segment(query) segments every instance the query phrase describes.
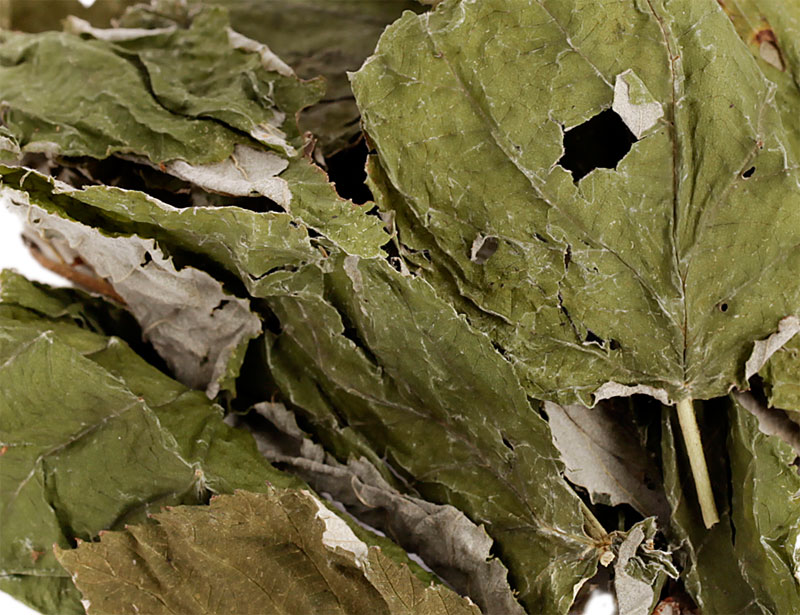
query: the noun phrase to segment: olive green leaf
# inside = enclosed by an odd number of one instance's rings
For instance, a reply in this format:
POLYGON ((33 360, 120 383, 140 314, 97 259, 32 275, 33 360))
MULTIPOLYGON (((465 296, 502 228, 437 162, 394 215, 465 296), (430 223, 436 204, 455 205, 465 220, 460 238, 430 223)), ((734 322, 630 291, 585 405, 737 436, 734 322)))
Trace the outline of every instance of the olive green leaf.
POLYGON ((220 8, 201 11, 186 28, 177 24, 153 30, 96 29, 75 18, 68 23, 76 34, 49 32, 40 34, 2 33, 0 37, 0 86, 3 91, 4 123, 19 141, 23 151, 100 158, 116 153, 140 155, 157 165, 180 159, 191 165, 217 163, 231 156, 235 145, 263 144, 276 150, 275 165, 300 143, 294 115, 321 95, 320 82, 301 83, 282 63, 256 49, 251 49, 228 28, 226 14, 220 8), (180 54, 181 62, 174 62, 175 54, 180 54))
POLYGON ((408 551, 416 553, 455 590, 476 602, 485 615, 520 615, 524 613, 508 583, 508 571, 500 560, 491 555, 493 542, 484 529, 473 523, 460 511, 450 505, 439 505, 399 491, 387 482, 376 467, 365 457, 348 459, 346 464, 340 463, 298 427, 294 414, 281 403, 265 402, 255 405, 253 410, 269 421, 274 429, 253 432, 259 449, 271 463, 288 469, 305 480, 319 493, 329 494, 360 520, 390 536, 408 551))
POLYGON ((763 612, 776 614, 800 612, 800 476, 794 463, 798 453, 779 438, 766 435, 759 430, 757 418, 747 411, 737 398, 733 396, 729 412, 728 452, 730 457, 732 489, 732 523, 736 530, 735 552, 739 560, 743 576, 755 590, 757 603, 763 612))
POLYGON ((800 586, 798 582, 797 547, 800 530, 800 479, 793 464, 796 453, 780 439, 760 432, 757 418, 748 411, 738 395, 705 403, 697 414, 710 443, 718 451, 726 450, 727 454, 709 456, 709 467, 717 495, 722 521, 710 530, 703 528, 692 509, 696 507, 685 462, 681 458, 682 443, 676 436, 676 420, 667 409, 664 414, 664 437, 662 453, 667 494, 673 509, 671 528, 673 539, 685 559, 683 577, 687 589, 705 613, 792 613, 800 609, 800 586))
MULTIPOLYGON (((800 24, 797 20, 797 16, 800 12, 800 3, 796 0, 736 0, 735 2, 721 1, 720 6, 729 18, 742 41, 751 51, 765 75, 778 86, 775 97, 776 103, 782 114, 785 126, 790 130, 797 130, 797 118, 800 113, 800 57, 800 24)), ((789 143, 796 158, 800 154, 800 141, 794 139, 789 143)))
POLYGON ((770 405, 777 408, 794 411, 800 411, 800 336, 796 336, 771 356, 759 373, 763 380, 764 386, 770 405))
POLYGON ((158 524, 126 527, 125 531, 105 533, 97 543, 82 543, 75 551, 57 550, 57 558, 70 572, 85 598, 88 615, 139 613, 264 613, 396 614, 423 615, 480 613, 476 606, 440 585, 425 585, 408 570, 385 556, 378 547, 370 548, 308 491, 270 489, 261 494, 239 491, 235 495, 214 497, 208 507, 181 506, 153 516, 158 524))
POLYGON ((746 388, 744 366, 756 342, 775 331, 783 317, 800 312, 800 230, 798 146, 800 134, 783 109, 800 96, 795 84, 774 81, 739 37, 716 0, 628 2, 611 6, 579 1, 519 4, 510 0, 443 3, 430 13, 404 16, 386 30, 374 54, 351 79, 366 130, 376 149, 389 196, 400 243, 428 258, 419 271, 445 296, 461 295, 481 316, 472 321, 506 351, 530 395, 566 404, 643 391, 667 401, 722 396, 734 385, 746 388), (618 142, 631 149, 613 161, 590 161, 618 142), (576 136, 599 123, 612 132, 609 138, 576 136))
POLYGON ((260 489, 268 482, 284 486, 300 484, 272 468, 259 454, 250 435, 223 424, 220 409, 199 392, 188 390, 143 361, 120 338, 108 337, 82 327, 66 315, 52 320, 42 314, 53 309, 57 297, 29 288, 19 278, 3 274, 3 301, 0 305, 0 425, 0 489, 3 493, 0 520, 0 573, 4 589, 48 612, 63 613, 74 599, 62 579, 68 576, 50 552, 54 543, 67 548, 73 538, 90 539, 103 529, 143 519, 148 511, 167 504, 204 502, 209 492, 225 492, 237 487, 260 489))
MULTIPOLYGON (((594 539, 585 534, 586 517, 581 502, 564 480, 547 425, 536 412, 538 403, 529 401, 513 370, 484 335, 473 330, 427 283, 396 271, 382 258, 360 258, 342 251, 328 237, 310 238, 305 226, 294 224, 289 214, 252 212, 235 207, 177 209, 136 192, 102 187, 80 190, 58 185, 36 173, 8 169, 3 178, 8 185, 28 190, 29 199, 54 212, 156 241, 167 252, 199 253, 235 277, 276 316, 281 332, 267 337, 266 356, 272 379, 286 397, 309 419, 320 442, 339 459, 365 456, 389 475, 382 458, 390 458, 392 467, 412 478, 422 497, 463 510, 474 523, 485 524, 528 609, 567 612, 575 591, 594 571, 601 551, 595 542, 606 532, 594 525, 594 539)), ((319 184, 320 198, 330 198, 331 186, 319 184)), ((344 234, 355 230, 333 224, 329 227, 344 234)))
MULTIPOLYGON (((191 0, 191 4, 217 4, 229 9, 232 28, 248 37, 266 44, 295 70, 299 77, 307 79, 323 76, 327 85, 321 101, 302 112, 299 121, 302 130, 311 132, 318 140, 323 153, 327 156, 349 145, 360 134, 359 115, 347 76, 347 71, 357 70, 372 52, 383 29, 407 10, 418 12, 423 8, 411 0, 191 0)), ((122 23, 136 25, 130 17, 122 23)))
POLYGON ((85 615, 85 610, 80 601, 80 593, 68 576, 58 577, 23 575, 6 575, 0 574, 0 590, 14 597, 19 601, 44 614, 51 615, 85 615))
POLYGON ((331 255, 325 264, 326 273, 313 264, 291 277, 276 278, 271 293, 263 295, 281 324, 281 334, 268 335, 267 358, 272 376, 291 403, 310 419, 323 446, 341 459, 353 452, 342 440, 342 432, 357 432, 427 500, 457 507, 476 523, 484 523, 514 581, 524 606, 531 612, 566 612, 579 585, 593 574, 601 551, 595 540, 585 534, 582 503, 563 479, 561 466, 546 423, 537 412, 537 402, 528 399, 510 366, 483 335, 475 331, 422 280, 406 277, 381 260, 331 255))
POLYGON ((580 404, 561 406, 547 401, 544 406, 555 444, 565 465, 565 475, 571 482, 587 489, 592 501, 615 506, 622 503, 628 504, 645 516, 656 515, 661 523, 666 523, 669 517, 669 508, 660 484, 661 478, 659 471, 637 432, 628 409, 622 404, 614 404, 608 399, 590 409, 580 404))

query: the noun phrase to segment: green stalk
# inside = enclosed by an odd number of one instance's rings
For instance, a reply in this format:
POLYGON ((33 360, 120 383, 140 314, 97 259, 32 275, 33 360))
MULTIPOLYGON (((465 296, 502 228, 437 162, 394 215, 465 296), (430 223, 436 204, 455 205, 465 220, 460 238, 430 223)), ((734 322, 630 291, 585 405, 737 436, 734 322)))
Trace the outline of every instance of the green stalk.
POLYGON ((699 431, 693 406, 692 399, 685 399, 678 402, 677 407, 679 422, 687 451, 705 526, 710 529, 719 519, 715 503, 699 431))

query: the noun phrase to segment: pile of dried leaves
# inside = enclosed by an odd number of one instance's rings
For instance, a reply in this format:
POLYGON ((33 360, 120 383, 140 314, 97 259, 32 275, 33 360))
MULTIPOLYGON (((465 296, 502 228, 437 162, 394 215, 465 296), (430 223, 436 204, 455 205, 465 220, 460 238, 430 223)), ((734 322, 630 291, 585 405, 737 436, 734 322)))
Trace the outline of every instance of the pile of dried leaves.
POLYGON ((608 3, 562 0, 450 0, 426 5, 408 0, 154 0, 151 6, 108 0, 85 10, 76 1, 0 1, 0 174, 3 199, 26 221, 26 239, 36 258, 86 290, 50 288, 5 271, 0 298, 0 588, 44 613, 521 614, 561 614, 577 610, 586 590, 608 579, 622 613, 789 614, 800 612, 800 320, 800 0, 630 0, 608 3))

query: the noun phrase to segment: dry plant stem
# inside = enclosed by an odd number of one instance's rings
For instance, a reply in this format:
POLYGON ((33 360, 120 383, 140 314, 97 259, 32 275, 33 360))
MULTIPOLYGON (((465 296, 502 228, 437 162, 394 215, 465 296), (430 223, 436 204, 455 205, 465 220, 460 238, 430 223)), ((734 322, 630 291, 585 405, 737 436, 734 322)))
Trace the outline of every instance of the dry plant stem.
POLYGON ((718 512, 716 508, 698 426, 691 398, 678 401, 677 408, 679 421, 687 451, 705 526, 710 528, 719 521, 718 512))
POLYGON ((122 305, 126 305, 124 299, 116 292, 108 281, 104 279, 79 272, 66 263, 54 261, 48 258, 37 245, 29 241, 26 241, 29 250, 36 261, 45 268, 67 279, 77 285, 93 293, 102 295, 122 305))
POLYGON ((608 533, 589 508, 582 500, 581 502, 581 508, 584 514, 585 519, 585 523, 584 525, 587 532, 590 537, 596 540, 603 540, 608 534, 608 533))

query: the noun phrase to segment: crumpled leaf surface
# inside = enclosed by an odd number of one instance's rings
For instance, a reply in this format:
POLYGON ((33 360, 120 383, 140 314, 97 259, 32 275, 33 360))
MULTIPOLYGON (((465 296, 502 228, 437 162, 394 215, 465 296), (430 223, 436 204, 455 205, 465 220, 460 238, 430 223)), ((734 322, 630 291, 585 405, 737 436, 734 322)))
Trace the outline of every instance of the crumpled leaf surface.
MULTIPOLYGON (((63 33, 36 35, 10 34, 0 41, 0 82, 7 110, 3 119, 24 150, 104 159, 115 153, 136 163, 147 164, 185 180, 206 191, 236 196, 266 196, 305 225, 334 239, 346 251, 363 256, 377 256, 388 239, 377 216, 366 216, 366 209, 338 196, 322 171, 303 155, 295 114, 319 96, 321 84, 291 78, 263 48, 243 43, 241 36, 229 29, 227 19, 222 9, 208 8, 187 23, 186 11, 162 23, 159 29, 96 29, 72 19, 69 26, 85 38, 63 33), (41 60, 34 71, 23 59, 35 62, 36 54, 69 59, 69 67, 59 67, 56 62, 41 60), (111 74, 105 77, 97 66, 107 67, 111 74), (187 61, 173 63, 175 53, 187 61), (146 83, 138 69, 146 66, 146 83)), ((218 213, 202 212, 204 218, 218 218, 218 213)), ((190 218, 201 212, 191 208, 190 218)))
MULTIPOLYGON (((394 270, 386 261, 345 255, 326 237, 310 239, 304 226, 291 227, 288 214, 251 212, 234 207, 177 209, 131 191, 97 187, 54 194, 49 180, 30 172, 23 184, 36 198, 83 220, 156 239, 165 250, 196 250, 241 280, 253 296, 262 298, 280 323, 282 333, 267 338, 267 357, 272 377, 289 400, 309 419, 320 442, 342 460, 353 454, 374 459, 389 457, 392 466, 414 478, 416 488, 425 499, 452 505, 466 513, 473 522, 485 524, 529 609, 566 612, 579 585, 594 572, 600 551, 585 533, 581 502, 560 475, 562 470, 548 428, 521 388, 512 367, 498 354, 484 335, 476 332, 422 280, 409 278, 394 270), (423 373, 416 368, 422 363, 430 367, 423 373)), ((15 187, 23 183, 17 171, 6 173, 4 181, 15 187)), ((318 183, 320 196, 330 199, 331 186, 318 183)))
POLYGON ((685 560, 683 577, 688 591, 705 613, 793 613, 800 608, 800 584, 797 577, 797 548, 800 525, 797 495, 800 491, 800 477, 792 464, 796 455, 785 442, 759 432, 757 419, 734 397, 716 400, 697 408, 704 435, 704 445, 711 450, 727 450, 728 455, 707 455, 721 521, 708 531, 704 528, 696 512, 698 505, 690 482, 687 464, 681 457, 684 453, 677 429, 677 420, 667 408, 664 413, 664 438, 662 450, 667 494, 673 509, 671 531, 675 547, 679 546, 685 560))
POLYGON ((235 495, 215 497, 208 507, 181 506, 155 515, 156 525, 128 526, 124 532, 105 533, 98 543, 83 543, 76 550, 56 552, 60 562, 69 570, 85 598, 89 615, 108 615, 207 612, 221 615, 231 613, 324 613, 348 615, 381 613, 386 614, 431 615, 480 614, 478 608, 441 585, 426 586, 405 567, 395 563, 375 547, 370 548, 356 537, 343 522, 327 510, 318 499, 306 491, 270 489, 261 494, 239 491, 235 495))
POLYGON ((623 540, 616 547, 616 556, 614 562, 614 590, 617 600, 620 615, 651 615, 660 597, 662 587, 667 577, 678 578, 678 572, 671 560, 671 553, 655 548, 653 541, 657 531, 655 519, 651 517, 636 524, 626 532, 623 540))
POLYGON ((728 443, 731 467, 731 480, 736 487, 732 492, 732 522, 736 530, 735 550, 745 579, 756 589, 757 602, 763 611, 774 614, 800 612, 800 477, 794 464, 797 454, 788 444, 775 437, 768 436, 759 430, 757 418, 745 409, 736 397, 732 397, 728 443))
POLYGON ((0 432, 0 484, 2 507, 0 537, 0 573, 4 589, 51 613, 74 611, 74 595, 65 594, 64 571, 52 556, 51 546, 55 543, 67 548, 74 537, 90 539, 103 529, 144 519, 146 513, 165 504, 202 502, 209 492, 227 492, 236 487, 259 489, 268 481, 284 487, 299 483, 277 471, 261 458, 250 435, 224 425, 220 409, 199 392, 188 390, 142 360, 122 340, 79 327, 70 317, 47 318, 61 299, 66 310, 75 305, 75 296, 38 289, 39 299, 32 301, 38 287, 25 291, 22 278, 3 273, 3 300, 0 306, 0 410, 2 417, 0 432), (14 303, 15 288, 24 302, 28 308, 14 303))
POLYGON ((614 506, 623 503, 629 504, 644 516, 656 515, 661 523, 665 523, 669 516, 669 507, 660 485, 661 479, 660 474, 624 409, 605 401, 591 409, 579 404, 561 406, 547 401, 544 407, 556 446, 565 465, 565 475, 571 482, 587 489, 593 502, 597 502, 614 506))
POLYGON ((273 377, 289 400, 314 422, 316 434, 327 449, 344 458, 351 451, 342 448, 338 434, 345 429, 361 433, 381 458, 388 458, 393 468, 413 478, 412 485, 426 499, 460 508, 473 522, 485 524, 513 578, 523 604, 531 611, 566 612, 578 587, 595 569, 600 552, 585 533, 580 501, 561 476, 562 469, 547 426, 520 386, 510 365, 493 349, 488 339, 473 330, 421 280, 405 277, 381 260, 331 256, 324 265, 327 273, 314 266, 276 280, 272 291, 264 296, 283 326, 280 335, 268 337, 267 358, 273 377))
POLYGON ((428 258, 416 255, 423 274, 445 295, 461 294, 478 314, 473 322, 507 352, 530 395, 564 403, 644 391, 665 401, 721 396, 734 385, 745 388, 743 366, 756 341, 775 331, 781 319, 800 310, 800 250, 798 127, 785 110, 800 99, 796 84, 774 81, 742 42, 716 0, 605 4, 577 2, 540 2, 522 6, 508 0, 446 2, 424 15, 405 15, 386 30, 375 53, 352 79, 366 131, 376 147, 391 203, 400 240, 409 251, 427 250, 428 258), (559 163, 564 153, 564 133, 614 105, 616 80, 621 74, 635 75, 639 93, 626 104, 661 104, 664 114, 613 168, 597 168, 577 183, 559 163), (497 238, 497 250, 482 264, 470 261, 470 247, 477 236, 497 238))
POLYGON ((99 276, 107 280, 130 310, 142 328, 144 337, 151 342, 179 380, 188 386, 205 390, 210 398, 214 398, 221 388, 230 389, 239 370, 248 342, 261 332, 260 319, 250 311, 249 302, 225 292, 221 284, 207 273, 192 267, 177 268, 153 240, 136 237, 108 237, 93 227, 53 214, 31 202, 26 192, 1 189, 10 199, 12 207, 29 225, 28 235, 35 241, 39 238, 54 247, 63 262, 79 261, 87 265, 99 276))
POLYGON ((327 493, 360 520, 390 536, 408 551, 416 554, 454 589, 476 602, 484 615, 522 615, 524 611, 517 601, 507 579, 508 572, 502 562, 490 554, 493 542, 484 529, 474 524, 461 512, 452 506, 435 504, 400 492, 386 481, 375 466, 365 457, 349 459, 346 464, 341 464, 299 428, 294 415, 283 404, 266 402, 255 405, 254 410, 269 421, 277 433, 255 431, 254 436, 260 450, 271 463, 284 467, 305 480, 319 493, 327 493))
POLYGON ((773 355, 759 372, 763 380, 765 390, 770 406, 793 411, 800 411, 800 336, 796 335, 773 355))
MULTIPOLYGON (((176 26, 149 31, 138 30, 138 36, 118 36, 112 41, 54 32, 32 35, 5 31, 0 39, 0 87, 3 91, 4 121, 23 145, 25 151, 103 158, 114 153, 140 153, 156 165, 178 159, 194 164, 216 163, 228 157, 236 144, 261 142, 283 153, 294 151, 287 139, 298 138, 294 114, 321 94, 320 83, 300 83, 297 79, 264 67, 259 53, 239 53, 227 34, 225 13, 219 9, 209 9, 199 14, 186 29, 176 26), (76 79, 75 65, 84 67, 85 80, 76 79), (174 53, 179 52, 183 61, 174 62, 174 53)), ((73 29, 86 35, 120 31, 82 28, 73 20, 73 29)))
MULTIPOLYGON (((302 130, 309 130, 317 139, 324 155, 330 155, 351 143, 360 134, 359 115, 347 76, 347 71, 356 71, 372 52, 383 29, 407 10, 419 12, 422 7, 410 0, 213 0, 213 3, 229 8, 232 27, 244 35, 267 44, 304 79, 311 79, 321 75, 325 78, 326 87, 324 95, 320 101, 302 112, 299 123, 302 130)), ((191 0, 193 4, 210 4, 209 0, 191 0)))

